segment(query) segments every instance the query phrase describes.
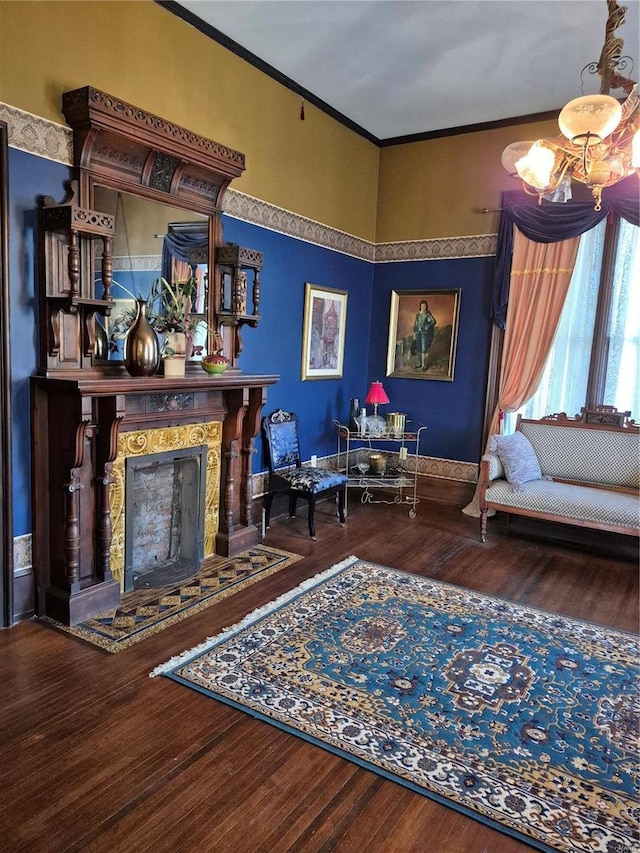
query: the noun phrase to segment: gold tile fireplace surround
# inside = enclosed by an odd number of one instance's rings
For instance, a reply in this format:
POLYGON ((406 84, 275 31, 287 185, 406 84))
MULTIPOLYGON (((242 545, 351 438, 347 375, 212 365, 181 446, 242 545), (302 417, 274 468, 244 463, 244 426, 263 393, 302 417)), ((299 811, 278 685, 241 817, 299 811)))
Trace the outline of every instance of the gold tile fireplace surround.
POLYGON ((32 377, 33 421, 34 530, 33 561, 36 578, 38 612, 70 626, 119 604, 121 592, 120 568, 112 566, 114 536, 112 506, 122 449, 122 436, 134 433, 167 437, 167 450, 174 450, 173 438, 187 425, 199 426, 204 435, 213 431, 206 426, 215 423, 216 447, 209 450, 216 453, 219 438, 219 494, 206 498, 220 518, 204 520, 210 535, 215 534, 215 554, 230 556, 258 542, 258 529, 252 520, 251 468, 254 440, 258 432, 267 390, 279 377, 243 374, 239 371, 229 371, 217 378, 194 372, 176 380, 162 377, 98 379, 32 377))

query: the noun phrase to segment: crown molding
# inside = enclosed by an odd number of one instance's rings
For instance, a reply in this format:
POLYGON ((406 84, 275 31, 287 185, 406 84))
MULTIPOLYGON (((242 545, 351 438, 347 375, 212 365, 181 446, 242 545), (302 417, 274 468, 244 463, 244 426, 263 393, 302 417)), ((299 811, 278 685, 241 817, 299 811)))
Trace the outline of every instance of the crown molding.
MULTIPOLYGON (((233 218, 371 263, 390 263, 494 256, 496 252, 497 235, 493 234, 382 243, 376 244, 245 194, 230 187, 226 191, 224 199, 224 214, 233 218)), ((8 146, 72 167, 72 129, 0 102, 0 120, 8 124, 8 146)))

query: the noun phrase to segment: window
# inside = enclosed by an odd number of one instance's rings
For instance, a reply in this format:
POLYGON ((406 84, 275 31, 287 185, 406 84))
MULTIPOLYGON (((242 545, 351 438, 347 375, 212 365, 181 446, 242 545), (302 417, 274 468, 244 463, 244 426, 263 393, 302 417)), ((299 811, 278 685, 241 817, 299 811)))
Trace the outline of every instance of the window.
POLYGON ((636 420, 640 419, 640 229, 625 220, 621 220, 612 284, 611 314, 607 342, 607 364, 603 403, 616 406, 620 410, 630 409, 636 420))
MULTIPOLYGON (((612 405, 623 411, 630 410, 637 421, 640 417, 640 229, 623 219, 601 222, 597 227, 582 235, 574 271, 556 335, 538 391, 519 412, 523 417, 538 418, 556 412, 566 412, 570 417, 580 412, 581 407, 599 404, 612 405)), ((505 432, 513 432, 517 412, 505 418, 505 432)))

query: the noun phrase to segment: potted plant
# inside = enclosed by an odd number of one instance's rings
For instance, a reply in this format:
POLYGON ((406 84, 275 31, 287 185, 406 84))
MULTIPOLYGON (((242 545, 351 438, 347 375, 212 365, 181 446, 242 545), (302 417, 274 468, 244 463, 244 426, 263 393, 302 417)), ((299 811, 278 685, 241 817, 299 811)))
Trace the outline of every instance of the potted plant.
MULTIPOLYGON (((195 333, 205 325, 207 331, 212 332, 202 317, 191 314, 191 308, 196 292, 197 283, 194 276, 185 281, 172 283, 161 277, 153 282, 148 299, 137 298, 137 308, 124 310, 116 320, 112 330, 112 337, 128 332, 138 317, 140 304, 145 302, 147 318, 151 327, 160 338, 159 353, 164 365, 164 376, 184 376, 187 351, 190 349, 195 333)), ((118 285, 134 298, 124 286, 118 285)))
POLYGON ((185 369, 187 335, 193 332, 194 320, 189 316, 196 285, 195 277, 185 281, 171 284, 164 278, 156 279, 151 290, 151 300, 154 307, 152 322, 154 329, 164 337, 161 349, 161 356, 164 362, 164 376, 184 375, 185 369))

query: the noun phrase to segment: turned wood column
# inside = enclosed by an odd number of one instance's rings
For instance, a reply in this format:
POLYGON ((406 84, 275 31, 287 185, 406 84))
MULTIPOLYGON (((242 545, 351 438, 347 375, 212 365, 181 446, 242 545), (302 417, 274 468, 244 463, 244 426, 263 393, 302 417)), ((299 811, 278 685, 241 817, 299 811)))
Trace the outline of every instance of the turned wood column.
POLYGON ((253 495, 252 490, 252 462, 254 450, 254 442, 260 428, 262 410, 266 400, 266 389, 262 387, 249 389, 249 401, 243 423, 242 466, 242 484, 243 488, 242 499, 242 513, 245 526, 253 525, 252 504, 253 495))
POLYGON ((221 469, 221 499, 220 526, 216 541, 216 553, 227 556, 256 544, 259 538, 259 531, 252 518, 252 466, 253 444, 259 429, 262 408, 266 400, 266 385, 252 385, 227 391, 225 398, 227 407, 227 416, 224 423, 223 432, 221 469))
POLYGON ((77 468, 71 471, 71 479, 63 485, 67 494, 66 505, 65 534, 65 558, 66 580, 68 588, 71 592, 78 586, 79 578, 80 531, 79 518, 79 501, 78 492, 82 487, 77 478, 77 468))
POLYGON ((96 543, 96 575, 99 580, 104 581, 112 580, 113 576, 110 563, 110 553, 112 541, 112 526, 110 500, 110 486, 114 482, 112 474, 113 464, 117 456, 119 428, 125 413, 125 400, 123 395, 116 395, 109 397, 95 400, 99 425, 96 438, 96 476, 97 496, 96 543))
POLYGON ((242 437, 243 423, 249 399, 249 393, 247 388, 229 390, 225 396, 227 412, 223 427, 221 455, 221 493, 220 522, 218 534, 216 538, 216 551, 225 556, 230 553, 229 543, 233 538, 237 528, 241 523, 241 498, 242 488, 241 479, 240 450, 242 446, 242 437))

